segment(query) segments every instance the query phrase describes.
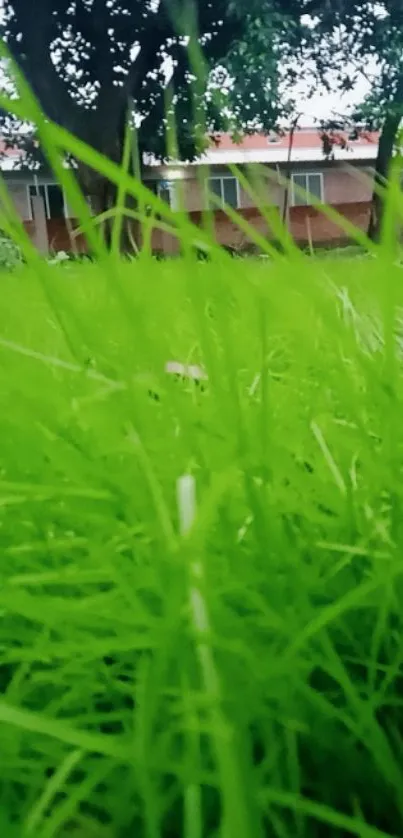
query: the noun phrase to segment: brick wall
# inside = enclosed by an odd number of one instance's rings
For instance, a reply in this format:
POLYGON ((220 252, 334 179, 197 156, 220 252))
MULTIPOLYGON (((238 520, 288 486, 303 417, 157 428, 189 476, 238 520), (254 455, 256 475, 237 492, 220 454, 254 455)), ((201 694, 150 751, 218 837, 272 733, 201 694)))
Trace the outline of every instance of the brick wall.
MULTIPOLYGON (((309 206, 298 206, 289 208, 289 229, 295 241, 302 245, 307 243, 336 245, 345 243, 350 238, 337 223, 331 221, 319 210, 309 206)), ((215 211, 215 229, 216 239, 222 244, 240 250, 247 248, 251 241, 247 235, 241 231, 237 225, 228 218, 223 211, 215 211)), ((356 227, 363 231, 367 230, 369 221, 370 209, 370 201, 341 203, 333 207, 341 216, 347 219, 356 227)), ((238 211, 252 227, 265 237, 273 239, 273 235, 259 210, 255 208, 246 208, 238 211)), ((190 213, 191 220, 199 226, 201 219, 201 213, 190 213)))
MULTIPOLYGON (((47 227, 50 252, 58 252, 62 251, 69 252, 76 251, 80 253, 86 252, 86 243, 83 236, 72 237, 71 232, 77 224, 74 220, 57 219, 47 220, 47 227)), ((32 238, 34 230, 34 222, 29 220, 24 222, 24 226, 29 236, 32 238)))
MULTIPOLYGON (((289 213, 289 222, 291 233, 297 242, 303 244, 312 240, 313 244, 325 244, 336 245, 345 243, 350 238, 339 225, 331 221, 319 210, 312 207, 301 206, 299 207, 291 207, 289 213)), ((349 220, 354 226, 363 231, 368 229, 371 201, 363 201, 361 202, 352 202, 334 205, 333 208, 343 217, 349 220)))
POLYGON ((68 252, 75 249, 79 252, 85 252, 86 248, 86 244, 83 236, 72 237, 71 233, 78 224, 73 220, 67 222, 63 219, 53 219, 47 221, 49 244, 50 250, 53 252, 64 251, 68 252))
MULTIPOLYGON (((328 219, 320 210, 307 206, 298 206, 289 208, 289 229, 295 241, 302 245, 311 242, 315 245, 325 245, 336 246, 347 242, 349 237, 338 224, 328 219)), ((251 241, 245 233, 220 210, 214 213, 214 224, 216 240, 221 244, 241 251, 251 246, 251 241)), ((334 209, 341 215, 361 230, 365 231, 368 227, 370 208, 370 201, 361 201, 334 205, 334 209)), ((50 250, 54 252, 64 250, 68 252, 73 250, 70 233, 64 219, 47 221, 50 250)), ((173 254, 179 251, 177 239, 166 233, 154 228, 152 235, 152 247, 155 252, 173 254)), ((274 238, 259 210, 253 207, 237 211, 261 234, 266 238, 274 238)), ((202 215, 200 211, 189 212, 190 220, 199 227, 202 222, 202 215)), ((75 239, 76 249, 80 252, 85 252, 85 241, 81 235, 75 239)), ((32 235, 33 222, 24 222, 28 233, 32 235)), ((71 223, 74 229, 74 220, 71 223)))

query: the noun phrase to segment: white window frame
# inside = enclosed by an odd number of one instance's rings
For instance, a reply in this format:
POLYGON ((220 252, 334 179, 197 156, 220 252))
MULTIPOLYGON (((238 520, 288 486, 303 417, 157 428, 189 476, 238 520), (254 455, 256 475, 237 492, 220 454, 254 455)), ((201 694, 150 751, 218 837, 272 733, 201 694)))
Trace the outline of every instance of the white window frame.
POLYGON ((49 200, 47 186, 58 186, 62 189, 63 197, 63 217, 68 219, 66 196, 62 187, 56 181, 41 181, 35 178, 34 182, 27 184, 27 193, 28 213, 29 215, 28 220, 32 221, 33 217, 31 201, 31 189, 34 194, 40 194, 39 189, 43 186, 45 193, 45 210, 46 220, 51 220, 50 214, 49 200))
MULTIPOLYGON (((235 180, 236 185, 237 205, 234 209, 241 209, 241 195, 240 184, 238 178, 233 175, 229 174, 221 175, 214 175, 213 173, 209 175, 207 183, 207 207, 214 209, 219 209, 219 206, 215 204, 212 207, 210 206, 212 202, 209 199, 209 194, 211 191, 209 187, 210 180, 218 180, 222 181, 227 180, 235 180)), ((224 203, 223 194, 223 186, 221 189, 221 195, 222 207, 224 203)))
POLYGON ((179 208, 178 182, 177 179, 168 179, 161 178, 157 183, 157 194, 161 199, 161 192, 169 192, 169 206, 173 211, 177 211, 179 208))
POLYGON ((306 180, 306 186, 307 192, 309 192, 308 185, 308 181, 310 176, 320 177, 321 188, 321 192, 320 203, 325 203, 324 186, 324 173, 320 171, 296 171, 291 174, 291 198, 292 206, 311 206, 308 199, 308 203, 302 204, 299 195, 298 198, 298 203, 295 203, 294 178, 303 176, 306 180))

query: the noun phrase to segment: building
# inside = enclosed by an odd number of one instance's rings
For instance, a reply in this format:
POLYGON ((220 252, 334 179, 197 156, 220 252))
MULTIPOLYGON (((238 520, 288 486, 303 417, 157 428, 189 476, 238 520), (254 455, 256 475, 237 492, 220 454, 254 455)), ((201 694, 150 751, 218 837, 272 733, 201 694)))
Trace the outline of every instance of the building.
MULTIPOLYGON (((204 155, 194 162, 161 164, 151 159, 145 161, 144 183, 168 202, 174 211, 183 205, 196 225, 200 223, 203 211, 209 204, 209 191, 215 194, 214 222, 216 237, 222 244, 241 250, 248 247, 248 238, 220 207, 222 201, 235 209, 265 236, 273 236, 259 207, 276 207, 280 218, 284 218, 293 237, 298 243, 337 244, 346 240, 346 233, 336 224, 325 217, 317 206, 312 206, 311 194, 319 202, 334 207, 341 215, 362 229, 368 226, 373 180, 373 172, 377 154, 378 135, 369 133, 357 137, 339 132, 332 137, 332 156, 325 157, 321 135, 316 129, 302 128, 293 134, 249 135, 237 144, 226 134, 215 137, 204 155), (230 167, 235 165, 255 188, 253 196, 240 182, 230 167)), ((43 172, 35 174, 26 170, 17 171, 15 167, 20 158, 18 151, 8 151, 3 157, 3 174, 16 207, 29 232, 33 233, 34 224, 32 202, 35 195, 43 196, 50 249, 69 249, 71 225, 67 221, 71 215, 61 188, 43 172)), ((178 248, 174 238, 155 229, 153 236, 154 250, 173 252, 178 248)))

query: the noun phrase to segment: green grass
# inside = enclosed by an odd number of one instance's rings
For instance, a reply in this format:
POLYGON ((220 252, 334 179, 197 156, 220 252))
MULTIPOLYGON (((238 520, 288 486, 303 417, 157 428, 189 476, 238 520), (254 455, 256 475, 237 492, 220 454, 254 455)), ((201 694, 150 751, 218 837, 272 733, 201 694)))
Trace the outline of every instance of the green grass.
POLYGON ((283 254, 227 206, 226 212, 269 260, 231 259, 182 213, 175 214, 136 179, 46 119, 17 72, 18 99, 0 95, 0 106, 37 125, 40 144, 88 240, 95 262, 49 265, 34 252, 0 180, 1 227, 18 242, 27 265, 1 275, 0 344, 0 833, 8 838, 376 838, 403 835, 403 646, 402 331, 403 291, 394 230, 402 211, 399 167, 391 175, 382 241, 377 247, 330 207, 320 207, 370 258, 311 258, 300 253, 271 211, 261 207, 283 254), (126 194, 132 198, 131 218, 178 231, 183 257, 161 263, 151 258, 148 237, 138 259, 130 262, 118 256, 126 194), (67 151, 117 186, 117 207, 106 214, 113 227, 110 254, 101 237, 64 157, 67 151), (209 379, 205 389, 165 374, 168 360, 202 365, 209 379), (192 259, 194 250, 208 252, 209 262, 192 259))
POLYGON ((402 765, 403 569, 401 311, 403 296, 401 268, 382 252, 370 260, 316 260, 295 256, 270 264, 217 256, 210 262, 112 261, 56 267, 38 263, 1 277, 0 342, 0 542, 1 546, 0 629, 0 825, 6 838, 295 838, 400 836, 403 832, 402 765), (176 482, 184 473, 193 475, 198 497, 192 530, 181 535, 176 482), (210 379, 205 390, 165 375, 163 366, 170 359, 203 365, 210 379))

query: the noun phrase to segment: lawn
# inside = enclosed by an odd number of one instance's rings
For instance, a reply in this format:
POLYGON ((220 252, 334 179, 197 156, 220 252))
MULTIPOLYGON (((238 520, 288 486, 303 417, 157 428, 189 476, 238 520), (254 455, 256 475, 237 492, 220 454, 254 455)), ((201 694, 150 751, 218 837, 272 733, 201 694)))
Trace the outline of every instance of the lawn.
POLYGON ((314 259, 295 254, 273 263, 231 259, 223 254, 209 262, 136 260, 27 268, 1 276, 0 343, 0 540, 2 551, 0 599, 0 827, 5 838, 332 838, 382 838, 403 835, 403 564, 403 449, 401 351, 402 268, 384 255, 362 260, 314 259), (165 373, 167 360, 200 365, 209 378, 205 386, 165 373))

